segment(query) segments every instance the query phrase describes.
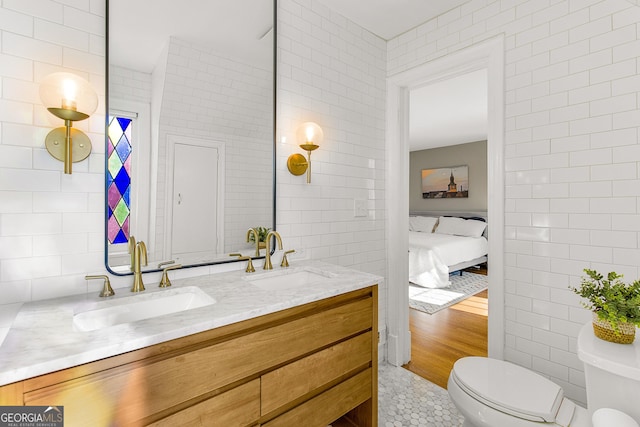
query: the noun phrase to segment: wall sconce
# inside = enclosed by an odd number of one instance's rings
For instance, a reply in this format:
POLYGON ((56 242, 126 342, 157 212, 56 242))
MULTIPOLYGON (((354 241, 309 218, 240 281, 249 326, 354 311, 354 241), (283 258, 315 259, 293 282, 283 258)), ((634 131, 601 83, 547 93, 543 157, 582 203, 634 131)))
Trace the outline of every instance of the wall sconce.
POLYGON ((88 82, 80 77, 70 73, 58 72, 47 76, 40 85, 40 97, 47 110, 57 117, 64 120, 65 126, 50 131, 45 140, 45 145, 49 153, 56 159, 64 162, 64 174, 72 174, 72 163, 82 161, 88 157, 92 149, 89 137, 80 130, 72 128, 73 122, 87 119, 96 109, 98 104, 98 96, 88 82))
POLYGON ((288 169, 293 175, 298 176, 307 173, 307 183, 311 183, 311 159, 310 161, 311 152, 317 149, 323 140, 323 132, 318 124, 311 122, 306 122, 299 126, 296 133, 297 140, 300 144, 299 146, 309 154, 307 160, 303 155, 298 153, 290 155, 287 161, 287 165, 288 169))

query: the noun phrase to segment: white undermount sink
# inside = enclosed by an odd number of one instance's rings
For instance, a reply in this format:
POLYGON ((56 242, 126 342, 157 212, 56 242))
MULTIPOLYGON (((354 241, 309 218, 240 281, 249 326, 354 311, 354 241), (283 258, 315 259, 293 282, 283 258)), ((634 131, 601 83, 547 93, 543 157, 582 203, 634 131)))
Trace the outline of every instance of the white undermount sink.
POLYGON ((92 309, 76 313, 73 317, 73 323, 77 330, 84 331, 92 331, 119 324, 132 322, 203 307, 213 304, 217 301, 205 293, 199 287, 191 286, 190 287, 180 288, 121 298, 97 303, 92 309))
POLYGON ((335 278, 337 274, 314 269, 306 268, 302 269, 281 270, 249 276, 243 278, 250 283, 264 290, 280 290, 300 288, 315 284, 319 284, 328 279, 335 278))

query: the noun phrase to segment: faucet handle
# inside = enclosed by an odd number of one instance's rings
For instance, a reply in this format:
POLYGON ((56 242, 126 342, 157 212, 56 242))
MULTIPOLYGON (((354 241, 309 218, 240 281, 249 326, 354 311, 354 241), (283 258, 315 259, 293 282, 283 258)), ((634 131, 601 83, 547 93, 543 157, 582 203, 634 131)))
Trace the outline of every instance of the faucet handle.
POLYGON ((104 281, 103 289, 98 296, 103 297, 107 297, 115 295, 115 293, 110 284, 110 281, 108 276, 104 275, 86 275, 85 278, 86 280, 99 279, 103 279, 104 281))
POLYGON ((158 266, 158 268, 161 268, 165 266, 166 265, 174 264, 175 262, 175 260, 167 260, 169 261, 164 261, 159 263, 158 266))
POLYGON ((295 250, 293 249, 291 250, 285 251, 280 265, 282 267, 289 267, 289 263, 287 258, 287 254, 290 254, 295 252, 295 250))
POLYGON ((255 269, 252 263, 252 260, 251 256, 244 256, 240 253, 231 253, 230 256, 235 256, 239 257, 238 260, 247 260, 248 262, 245 272, 250 273, 255 272, 255 269))
MULTIPOLYGON (((166 287, 170 287, 171 283, 168 276, 168 271, 181 268, 183 266, 180 264, 176 264, 170 266, 163 269, 163 272, 159 287, 163 288, 166 287)), ((176 261, 172 261, 168 263, 172 263, 176 261)), ((169 264, 167 263, 160 263, 163 264, 169 264)))

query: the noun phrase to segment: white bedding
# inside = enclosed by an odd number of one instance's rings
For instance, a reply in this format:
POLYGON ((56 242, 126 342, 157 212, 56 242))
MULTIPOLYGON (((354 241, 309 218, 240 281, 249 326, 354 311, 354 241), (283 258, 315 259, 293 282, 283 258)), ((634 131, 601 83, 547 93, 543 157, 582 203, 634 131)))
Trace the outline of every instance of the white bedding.
POLYGON ((488 240, 484 237, 464 237, 445 234, 418 232, 409 231, 409 280, 418 285, 431 288, 437 288, 450 286, 449 277, 449 266, 484 256, 488 253, 488 240))

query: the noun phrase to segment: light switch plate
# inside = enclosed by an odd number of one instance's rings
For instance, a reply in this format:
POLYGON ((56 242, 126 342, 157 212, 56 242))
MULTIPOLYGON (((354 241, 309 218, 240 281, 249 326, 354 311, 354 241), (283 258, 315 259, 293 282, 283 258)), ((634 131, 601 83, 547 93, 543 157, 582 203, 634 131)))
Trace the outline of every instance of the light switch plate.
POLYGON ((354 217, 366 217, 368 214, 367 205, 366 200, 360 199, 354 199, 354 217))

